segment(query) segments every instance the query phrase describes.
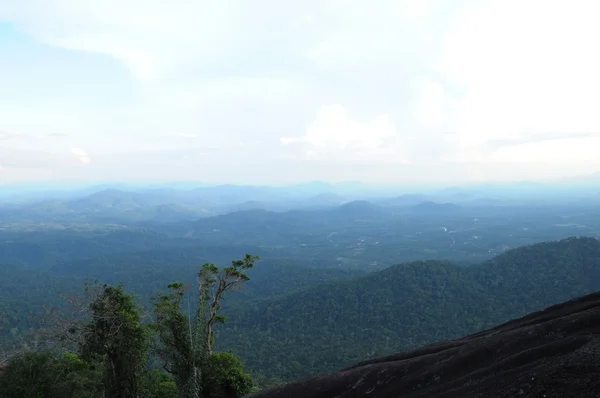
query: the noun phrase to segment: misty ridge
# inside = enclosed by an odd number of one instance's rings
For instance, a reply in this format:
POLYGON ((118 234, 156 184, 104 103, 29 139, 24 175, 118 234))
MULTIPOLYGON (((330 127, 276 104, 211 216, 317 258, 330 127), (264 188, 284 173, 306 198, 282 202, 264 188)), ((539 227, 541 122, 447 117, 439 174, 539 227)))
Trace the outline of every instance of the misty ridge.
POLYGON ((472 0, 334 0, 287 2, 273 0, 161 1, 0 0, 0 398, 567 398, 600 397, 600 58, 596 53, 600 3, 472 0))
MULTIPOLYGON (((194 302, 200 298, 193 289, 200 264, 213 263, 219 266, 250 253, 261 256, 254 266, 244 271, 248 279, 219 303, 226 324, 214 326, 214 352, 234 352, 239 363, 238 394, 262 390, 316 375, 330 373, 355 363, 474 333, 547 307, 595 291, 600 280, 600 210, 597 174, 572 179, 542 183, 485 184, 409 191, 391 186, 371 186, 360 183, 308 183, 284 187, 186 184, 138 185, 119 184, 4 193, 0 210, 0 266, 3 276, 0 286, 0 346, 6 359, 19 358, 36 346, 31 361, 43 361, 35 353, 55 350, 53 314, 57 311, 66 317, 70 312, 65 297, 79 296, 86 281, 97 280, 133 293, 146 322, 152 326, 153 298, 172 281, 182 281, 181 287, 194 302)), ((154 378, 143 383, 168 383, 174 394, 182 386, 161 372, 160 358, 150 352, 148 365, 154 378)), ((88 387, 78 387, 71 394, 79 394, 88 387)), ((104 295, 117 294, 112 290, 104 290, 104 295)))

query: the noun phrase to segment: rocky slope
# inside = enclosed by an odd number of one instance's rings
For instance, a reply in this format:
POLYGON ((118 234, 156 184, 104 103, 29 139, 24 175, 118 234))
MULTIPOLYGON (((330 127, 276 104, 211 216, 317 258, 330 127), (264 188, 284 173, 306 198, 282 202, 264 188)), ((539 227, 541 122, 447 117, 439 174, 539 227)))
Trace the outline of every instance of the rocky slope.
POLYGON ((462 338, 433 344, 413 351, 365 361, 333 374, 311 378, 254 394, 251 398, 284 398, 425 397, 600 397, 600 292, 563 303, 506 323, 492 329, 462 338))

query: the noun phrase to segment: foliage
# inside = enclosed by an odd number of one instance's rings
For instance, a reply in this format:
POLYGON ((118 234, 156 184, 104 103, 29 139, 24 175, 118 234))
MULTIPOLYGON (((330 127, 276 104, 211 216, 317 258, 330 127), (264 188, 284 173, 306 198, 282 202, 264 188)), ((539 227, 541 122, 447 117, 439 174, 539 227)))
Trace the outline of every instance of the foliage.
MULTIPOLYGON (((207 356, 203 346, 205 339, 200 335, 200 344, 194 344, 198 342, 197 329, 193 327, 191 317, 182 313, 181 305, 185 293, 183 283, 172 283, 168 285, 170 291, 168 295, 160 294, 155 302, 155 323, 151 325, 157 336, 156 354, 162 359, 162 367, 174 377, 180 397, 198 396, 201 382, 200 367, 207 356)), ((191 312, 190 306, 187 310, 191 312)))
POLYGON ((146 398, 176 398, 178 397, 176 384, 172 377, 167 373, 156 369, 151 369, 145 376, 143 380, 143 392, 142 396, 146 398))
POLYGON ((197 397, 201 398, 238 397, 252 391, 253 383, 250 375, 244 372, 242 361, 231 352, 213 353, 211 349, 214 341, 213 326, 225 320, 219 313, 220 303, 226 293, 250 278, 243 272, 253 266, 258 257, 247 255, 243 260, 233 261, 231 266, 220 269, 213 264, 205 264, 199 272, 198 303, 194 319, 181 313, 181 301, 184 296, 183 283, 169 284, 170 294, 160 296, 155 303, 156 321, 149 329, 143 324, 133 296, 125 292, 122 286, 103 285, 95 291, 86 285, 86 291, 94 297, 89 304, 89 313, 82 319, 61 324, 69 337, 78 344, 78 354, 66 352, 59 358, 49 351, 30 351, 11 359, 5 369, 0 369, 0 396, 15 397, 140 397, 197 397), (150 339, 149 330, 156 331, 158 344, 155 351, 165 360, 164 368, 168 373, 156 369, 148 370, 147 362, 150 339))
POLYGON ((141 381, 147 365, 147 350, 149 346, 149 337, 146 327, 142 324, 138 309, 132 296, 126 293, 121 286, 103 285, 101 293, 90 305, 92 319, 84 325, 82 330, 83 340, 79 350, 82 359, 101 367, 103 375, 103 382, 108 397, 137 397, 141 390, 141 381))
POLYGON ((415 262, 397 265, 353 280, 323 285, 270 300, 256 301, 229 308, 226 313, 231 319, 227 328, 219 333, 217 347, 223 349, 235 349, 250 372, 292 380, 324 372, 331 372, 367 358, 407 350, 438 341, 463 336, 572 298, 596 291, 600 285, 600 241, 589 238, 572 238, 556 242, 541 243, 510 251, 483 264, 466 267, 439 261, 415 262))
MULTIPOLYGON (((433 341, 466 334, 577 295, 598 289, 598 258, 594 239, 554 242, 509 250, 520 246, 577 235, 600 236, 600 208, 593 201, 563 205, 514 205, 500 200, 500 206, 473 203, 461 206, 378 206, 361 201, 330 209, 285 212, 245 211, 198 220, 165 217, 175 223, 139 223, 118 215, 129 210, 130 199, 117 203, 122 198, 114 193, 93 198, 102 202, 57 215, 52 209, 45 218, 27 221, 37 215, 14 213, 0 222, 0 359, 25 349, 39 349, 37 334, 43 327, 40 303, 54 305, 59 301, 57 292, 75 292, 87 275, 113 285, 122 282, 128 291, 135 293, 144 309, 153 310, 150 297, 168 281, 181 280, 188 287, 199 265, 207 261, 221 263, 240 253, 261 251, 261 265, 245 272, 251 279, 240 292, 227 296, 218 315, 228 316, 227 328, 216 327, 209 340, 216 351, 235 350, 260 385, 265 386, 338 368, 367 357, 406 349, 433 341), (454 263, 435 261, 430 259, 447 259, 454 263)), ((198 305, 198 290, 186 291, 178 311, 193 322, 198 305)), ((137 207, 133 217, 148 210, 146 220, 153 218, 153 205, 137 207)))
POLYGON ((208 362, 204 368, 203 381, 203 398, 235 398, 240 397, 250 392, 253 387, 253 382, 251 376, 244 371, 242 361, 231 352, 218 352, 213 354, 209 357, 208 362))
POLYGON ((0 371, 0 396, 4 397, 51 398, 86 398, 99 397, 102 391, 101 380, 101 375, 84 361, 79 358, 77 354, 66 352, 61 356, 56 356, 52 353, 47 351, 29 351, 21 355, 13 358, 4 369, 0 371))
MULTIPOLYGON (((222 357, 213 358, 212 347, 214 343, 214 326, 218 323, 224 323, 225 319, 219 312, 226 292, 231 291, 249 278, 245 271, 252 268, 258 257, 247 254, 242 260, 234 260, 230 266, 219 269, 216 265, 209 263, 203 265, 198 274, 198 294, 193 316, 188 296, 188 315, 183 313, 182 307, 185 291, 183 283, 178 282, 169 284, 169 294, 160 294, 155 299, 155 322, 151 327, 156 331, 158 340, 156 352, 163 362, 163 368, 174 376, 180 397, 206 397, 204 387, 210 387, 213 392, 221 388, 229 392, 244 391, 245 385, 234 378, 217 377, 212 373, 211 368, 217 368, 217 364, 223 365, 223 361, 215 362, 222 357), (235 383, 235 385, 218 387, 220 382, 235 383), (205 385, 209 380, 211 384, 205 385)), ((230 361, 231 365, 238 366, 238 362, 230 361)))

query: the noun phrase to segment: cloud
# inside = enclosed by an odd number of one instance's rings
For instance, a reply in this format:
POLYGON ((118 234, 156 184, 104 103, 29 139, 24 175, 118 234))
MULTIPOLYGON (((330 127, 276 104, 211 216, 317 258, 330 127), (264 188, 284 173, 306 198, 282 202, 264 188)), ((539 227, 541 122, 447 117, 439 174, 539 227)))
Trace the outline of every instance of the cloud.
POLYGON ((598 164, 598 153, 597 148, 600 148, 600 136, 596 135, 591 135, 584 138, 575 137, 571 138, 548 139, 541 141, 526 142, 512 146, 499 148, 490 157, 489 161, 502 162, 525 163, 525 162, 546 163, 580 164, 585 165, 598 164))
POLYGON ((9 169, 42 169, 51 170, 62 169, 73 164, 64 154, 58 154, 35 149, 16 149, 0 147, 0 164, 9 169))
POLYGON ((284 40, 289 37, 298 43, 298 37, 292 37, 298 30, 293 24, 298 18, 296 13, 304 8, 305 13, 320 7, 316 0, 308 0, 305 5, 282 4, 273 0, 258 0, 250 4, 242 0, 204 1, 175 0, 168 3, 155 0, 130 0, 124 3, 116 0, 106 0, 101 3, 91 0, 56 0, 51 3, 38 0, 25 0, 20 4, 5 0, 0 17, 15 21, 22 30, 46 43, 67 49, 107 55, 124 63, 135 76, 142 80, 152 80, 167 76, 172 77, 191 65, 202 65, 202 69, 225 70, 239 67, 234 63, 227 63, 237 51, 237 58, 241 57, 256 62, 262 58, 256 56, 257 51, 267 53, 271 50, 272 32, 278 31, 278 39, 284 40), (118 7, 119 13, 113 13, 118 7))
POLYGON ((172 136, 184 138, 197 138, 198 136, 198 135, 193 133, 177 132, 170 132, 169 135, 172 136))
POLYGON ((0 130, 0 140, 19 139, 28 137, 27 135, 20 132, 0 130))
MULTIPOLYGON (((465 164, 490 165, 477 171, 492 177, 540 168, 529 165, 545 163, 566 164, 574 171, 588 161, 590 167, 600 167, 600 157, 593 158, 592 148, 597 144, 595 132, 600 132, 600 57, 593 51, 600 29, 594 18, 600 7, 594 0, 579 0, 572 4, 557 1, 431 0, 309 0, 294 3, 272 0, 174 1, 59 0, 0 0, 0 17, 45 46, 33 45, 31 51, 47 52, 65 60, 59 67, 44 69, 49 79, 61 82, 61 89, 42 102, 38 87, 25 79, 13 90, 24 95, 0 105, 3 128, 35 133, 26 140, 5 139, 12 150, 34 148, 64 157, 64 143, 71 139, 83 148, 94 148, 94 164, 84 172, 106 164, 100 161, 117 152, 120 163, 109 171, 117 176, 119 168, 143 168, 133 153, 144 152, 144 171, 152 176, 158 167, 178 173, 171 153, 194 146, 223 149, 237 168, 258 168, 260 162, 284 174, 286 161, 304 163, 308 174, 316 165, 410 164, 432 177, 454 165, 468 178, 465 164), (96 107, 96 92, 78 86, 73 78, 81 59, 91 60, 98 81, 106 81, 108 103, 96 107), (43 139, 51 131, 73 132, 62 140, 43 139), (559 151, 561 147, 583 156, 559 151), (506 167, 511 161, 520 167, 506 167)), ((73 155, 83 163, 90 163, 90 156, 74 147, 73 155)), ((201 161, 213 166, 222 160, 209 155, 201 161)), ((210 168, 227 179, 225 168, 210 168)))
MULTIPOLYGON (((367 70, 371 71, 375 68, 386 74, 392 71, 396 74, 406 74, 413 65, 427 63, 428 59, 427 51, 421 51, 426 47, 430 47, 431 40, 439 31, 437 17, 438 13, 453 14, 447 2, 435 0, 381 0, 369 3, 359 0, 332 0, 322 2, 325 4, 318 14, 318 21, 329 27, 324 29, 320 40, 310 47, 307 53, 307 57, 323 68, 338 70, 367 70)), ((460 8, 460 1, 452 9, 460 8)))
POLYGON ((189 50, 194 45, 209 50, 208 46, 201 44, 209 38, 222 33, 228 28, 218 25, 218 14, 227 11, 227 2, 212 3, 204 2, 194 4, 187 1, 174 1, 167 5, 162 2, 133 0, 123 3, 111 0, 101 3, 91 0, 74 1, 70 0, 57 0, 50 3, 44 1, 30 0, 21 5, 8 3, 4 5, 4 14, 19 23, 20 28, 47 43, 72 50, 78 50, 109 55, 125 63, 138 78, 143 79, 155 77, 169 67, 170 58, 178 61, 185 56, 184 48, 189 50), (121 11, 116 15, 113 7, 118 7, 121 11), (32 6, 36 10, 26 10, 32 6), (198 31, 198 26, 203 27, 198 31))
POLYGON ((589 132, 585 133, 575 132, 550 132, 541 134, 531 133, 522 133, 519 138, 505 139, 491 140, 486 142, 486 145, 493 150, 497 150, 503 147, 519 145, 540 143, 546 141, 576 140, 600 137, 600 132, 589 132))
POLYGON ((397 134, 395 128, 391 125, 388 115, 382 114, 367 122, 360 122, 350 118, 345 108, 339 104, 332 105, 322 105, 319 111, 315 122, 308 127, 304 136, 298 137, 282 137, 280 141, 282 145, 301 144, 309 148, 305 153, 308 159, 318 158, 321 154, 342 153, 369 156, 382 149, 386 141, 397 134))
POLYGON ((52 132, 46 134, 47 137, 62 138, 71 136, 71 134, 70 133, 56 132, 52 132))
MULTIPOLYGON (((600 10, 599 3, 583 0, 575 3, 533 1, 526 2, 509 1, 501 2, 487 1, 477 3, 477 5, 466 10, 453 23, 446 37, 440 65, 441 71, 450 80, 460 85, 463 92, 456 109, 456 138, 466 150, 475 150, 488 141, 525 139, 534 135, 551 135, 558 132, 600 131, 600 114, 592 110, 600 107, 600 78, 596 72, 600 68, 600 57, 588 50, 594 46, 594 37, 600 35, 600 28, 592 16, 600 10)), ((549 149, 537 136, 534 140, 539 142, 539 145, 529 145, 530 149, 539 148, 540 154, 549 149)), ((535 149, 529 156, 535 157, 538 149, 535 149)))
POLYGON ((88 164, 91 162, 91 158, 89 156, 87 152, 79 148, 71 148, 70 150, 72 154, 74 154, 82 164, 88 164))

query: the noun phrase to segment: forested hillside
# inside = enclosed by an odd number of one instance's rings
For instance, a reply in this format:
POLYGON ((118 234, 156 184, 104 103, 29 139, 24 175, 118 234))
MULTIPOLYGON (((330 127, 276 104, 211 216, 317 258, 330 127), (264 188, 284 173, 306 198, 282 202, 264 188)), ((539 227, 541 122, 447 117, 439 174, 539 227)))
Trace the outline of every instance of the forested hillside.
MULTIPOLYGON (((365 275, 365 271, 340 268, 319 267, 314 264, 281 259, 261 260, 255 268, 248 271, 251 280, 223 304, 228 324, 217 329, 217 347, 223 350, 232 349, 240 355, 250 372, 261 379, 275 378, 289 380, 331 370, 366 358, 416 347, 428 343, 470 333, 561 301, 596 290, 600 284, 600 242, 593 238, 570 238, 559 241, 542 243, 511 250, 479 265, 466 267, 443 261, 421 261, 405 263, 365 275)), ((140 297, 142 305, 147 306, 151 297, 170 280, 191 281, 200 260, 211 255, 222 261, 226 251, 185 248, 174 258, 170 250, 123 253, 69 263, 38 270, 3 267, 0 334, 4 350, 14 349, 24 343, 32 344, 36 329, 45 326, 39 316, 42 303, 60 305, 62 296, 79 292, 86 275, 111 283, 122 282, 140 297)))
POLYGON ((265 390, 250 397, 257 398, 329 398, 333 397, 356 398, 370 397, 387 398, 425 398, 486 397, 503 398, 526 397, 566 398, 597 397, 600 390, 600 326, 600 293, 594 293, 552 306, 508 322, 494 328, 456 339, 438 342, 412 350, 365 360, 327 375, 321 375, 265 390))
POLYGON ((448 262, 430 261, 401 264, 354 280, 326 284, 274 300, 262 300, 231 308, 226 313, 230 321, 218 336, 221 347, 234 348, 253 372, 278 376, 287 380, 333 370, 366 358, 416 347, 429 343, 468 334, 568 299, 598 290, 600 286, 600 241, 588 238, 572 238, 555 242, 547 242, 512 250, 489 261, 472 267, 461 267, 448 262))

